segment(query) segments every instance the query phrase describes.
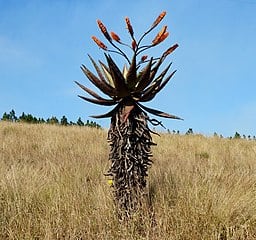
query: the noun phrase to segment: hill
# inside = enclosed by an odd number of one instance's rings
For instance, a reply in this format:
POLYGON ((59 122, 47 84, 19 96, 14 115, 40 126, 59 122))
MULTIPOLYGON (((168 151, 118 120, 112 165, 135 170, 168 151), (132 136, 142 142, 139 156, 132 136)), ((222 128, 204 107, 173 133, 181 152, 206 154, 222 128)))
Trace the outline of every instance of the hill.
POLYGON ((108 155, 107 134, 105 130, 87 127, 69 126, 60 126, 41 124, 10 123, 1 121, 0 129, 0 239, 133 239, 256 239, 256 142, 240 139, 223 139, 216 137, 205 137, 201 135, 185 135, 163 134, 159 137, 154 135, 154 140, 158 145, 153 147, 154 163, 149 173, 148 199, 150 199, 151 207, 145 207, 142 214, 136 216, 128 223, 119 223, 115 215, 111 194, 111 188, 103 174, 108 168, 108 155))

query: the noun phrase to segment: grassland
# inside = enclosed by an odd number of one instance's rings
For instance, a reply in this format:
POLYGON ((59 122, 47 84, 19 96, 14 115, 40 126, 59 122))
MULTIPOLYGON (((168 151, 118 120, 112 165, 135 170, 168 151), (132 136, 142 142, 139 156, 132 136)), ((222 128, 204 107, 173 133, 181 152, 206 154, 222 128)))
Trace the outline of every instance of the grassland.
POLYGON ((152 203, 152 209, 142 208, 142 213, 135 217, 128 223, 119 223, 115 215, 111 194, 111 189, 103 175, 108 167, 108 146, 106 140, 107 131, 92 128, 80 127, 65 127, 50 125, 35 125, 0 122, 0 239, 15 239, 19 240, 32 239, 47 239, 51 240, 64 239, 142 239, 179 239, 183 240, 190 239, 194 240, 201 239, 256 239, 256 141, 222 139, 215 137, 206 137, 199 135, 182 136, 169 134, 153 137, 158 146, 153 148, 154 164, 150 170, 148 190, 152 203))

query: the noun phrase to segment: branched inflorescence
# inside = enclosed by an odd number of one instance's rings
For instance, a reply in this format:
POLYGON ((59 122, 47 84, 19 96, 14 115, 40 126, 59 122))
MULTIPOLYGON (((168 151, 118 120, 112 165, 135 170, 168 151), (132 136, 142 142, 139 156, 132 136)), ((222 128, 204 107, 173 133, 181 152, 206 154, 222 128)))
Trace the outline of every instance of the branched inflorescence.
POLYGON ((89 102, 105 106, 117 105, 109 112, 101 115, 91 116, 97 118, 111 118, 111 125, 108 134, 108 141, 111 147, 109 158, 111 165, 107 175, 113 179, 114 199, 120 216, 128 216, 139 207, 141 198, 145 187, 148 168, 152 163, 151 145, 153 144, 148 125, 148 121, 152 122, 161 123, 156 120, 150 120, 147 114, 148 113, 161 117, 177 119, 181 118, 158 110, 146 107, 142 103, 150 101, 162 90, 176 72, 175 70, 167 76, 171 63, 157 76, 157 72, 167 56, 171 54, 178 46, 178 44, 173 45, 163 52, 160 57, 150 57, 142 54, 147 50, 156 46, 168 38, 169 34, 166 25, 159 31, 150 44, 143 44, 143 40, 152 30, 156 28, 165 16, 167 12, 163 11, 156 19, 148 30, 137 40, 129 18, 125 18, 126 27, 131 38, 131 44, 123 43, 119 35, 112 31, 109 33, 102 21, 97 20, 98 27, 112 48, 110 48, 95 36, 92 36, 93 41, 102 49, 106 52, 120 55, 125 58, 129 67, 125 63, 122 72, 118 67, 110 55, 105 53, 107 64, 99 60, 99 65, 89 56, 98 76, 93 73, 86 67, 82 65, 81 69, 90 81, 106 95, 109 96, 109 99, 103 98, 92 90, 77 82, 76 83, 93 98, 78 96, 89 102), (133 53, 131 60, 122 49, 124 47, 128 47, 133 53), (145 65, 142 69, 141 65, 145 65))

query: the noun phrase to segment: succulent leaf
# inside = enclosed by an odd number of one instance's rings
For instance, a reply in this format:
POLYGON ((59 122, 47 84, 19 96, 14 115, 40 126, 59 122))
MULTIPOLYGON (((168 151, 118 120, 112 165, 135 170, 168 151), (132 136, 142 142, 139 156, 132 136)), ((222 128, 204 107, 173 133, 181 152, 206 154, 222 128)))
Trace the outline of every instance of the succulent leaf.
POLYGON ((135 92, 140 92, 150 84, 150 79, 151 81, 150 77, 151 69, 153 58, 151 58, 149 62, 145 68, 140 72, 138 79, 138 84, 136 85, 135 92))
POLYGON ((127 79, 128 69, 126 63, 123 68, 123 72, 122 73, 126 81, 125 82, 127 86, 127 79))
POLYGON ((76 81, 75 82, 76 84, 85 91, 89 94, 97 99, 102 100, 108 100, 103 98, 92 90, 88 88, 76 81))
POLYGON ((183 120, 183 119, 177 116, 166 113, 155 109, 149 108, 145 106, 138 103, 137 103, 139 107, 140 107, 147 112, 160 117, 169 118, 183 120))
POLYGON ((112 89, 111 89, 109 85, 108 85, 104 82, 100 80, 89 70, 83 65, 82 64, 81 68, 84 73, 90 81, 104 93, 109 96, 115 95, 115 91, 112 89))
POLYGON ((133 58, 126 77, 126 80, 128 88, 131 89, 136 85, 137 81, 137 77, 136 74, 137 76, 136 70, 137 72, 136 63, 136 54, 134 54, 133 58))
POLYGON ((108 112, 104 114, 96 115, 92 115, 89 117, 98 118, 109 118, 113 116, 114 116, 114 115, 118 110, 120 108, 120 104, 118 104, 115 108, 108 112))
POLYGON ((146 88, 143 92, 143 94, 147 92, 149 90, 147 89, 152 89, 152 87, 154 88, 156 86, 161 85, 159 84, 163 81, 162 80, 168 71, 172 63, 170 63, 162 72, 156 79, 155 77, 155 80, 151 82, 151 84, 147 87, 149 88, 146 88))
POLYGON ((105 81, 105 80, 104 76, 103 76, 101 71, 96 63, 90 55, 88 54, 89 57, 98 75, 101 81, 105 81))
POLYGON ((155 81, 144 91, 143 95, 140 99, 140 102, 146 102, 152 100, 156 95, 167 83, 174 74, 177 71, 174 71, 171 75, 167 77, 163 84, 161 85, 163 79, 170 66, 170 64, 165 71, 163 71, 159 77, 155 79, 155 81))
POLYGON ((113 60, 109 55, 105 55, 107 59, 109 67, 110 73, 111 75, 116 88, 116 95, 119 97, 124 97, 129 95, 129 92, 125 84, 125 80, 122 73, 117 66, 113 60))
POLYGON ((89 98, 79 95, 78 95, 79 97, 86 101, 96 104, 104 106, 111 106, 116 104, 116 101, 112 100, 110 100, 104 99, 106 100, 99 99, 95 99, 89 98))
POLYGON ((150 82, 152 82, 159 68, 165 59, 165 57, 166 56, 162 55, 157 62, 155 67, 153 68, 152 68, 150 76, 150 82))
POLYGON ((157 89, 157 93, 162 90, 172 77, 176 72, 176 70, 172 72, 164 81, 160 86, 158 90, 157 89))
POLYGON ((99 61, 102 69, 105 76, 108 81, 108 82, 111 87, 115 88, 115 85, 111 75, 110 72, 109 68, 103 63, 104 62, 99 61))
POLYGON ((100 69, 96 63, 90 55, 88 54, 89 57, 94 66, 95 70, 96 70, 99 77, 101 81, 106 83, 106 85, 109 85, 109 88, 112 89, 113 92, 115 92, 115 90, 113 86, 109 83, 109 80, 108 83, 105 79, 105 78, 102 73, 100 69))

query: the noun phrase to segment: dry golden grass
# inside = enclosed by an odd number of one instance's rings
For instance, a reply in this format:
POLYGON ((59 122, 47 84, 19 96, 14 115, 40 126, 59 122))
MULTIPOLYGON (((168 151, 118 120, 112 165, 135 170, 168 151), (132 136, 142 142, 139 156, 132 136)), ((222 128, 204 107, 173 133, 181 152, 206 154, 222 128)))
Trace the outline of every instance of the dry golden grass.
POLYGON ((256 141, 207 138, 199 135, 183 136, 164 134, 160 137, 153 137, 158 146, 153 148, 154 158, 154 163, 150 171, 148 192, 152 202, 152 206, 150 210, 144 207, 141 214, 137 215, 128 223, 119 223, 115 216, 110 189, 103 174, 108 168, 108 146, 106 142, 107 131, 89 128, 53 126, 49 125, 34 125, 0 122, 0 239, 15 239, 19 240, 28 239, 47 239, 51 240, 62 239, 166 239, 195 239, 256 239, 256 141))

